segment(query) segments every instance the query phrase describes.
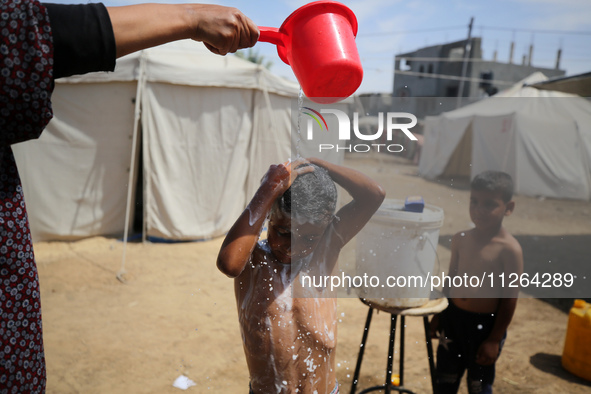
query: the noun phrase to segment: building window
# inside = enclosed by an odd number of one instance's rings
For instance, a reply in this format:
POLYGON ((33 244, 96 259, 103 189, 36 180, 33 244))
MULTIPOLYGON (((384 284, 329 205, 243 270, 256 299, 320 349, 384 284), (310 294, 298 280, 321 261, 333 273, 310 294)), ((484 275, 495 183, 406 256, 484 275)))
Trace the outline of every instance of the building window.
POLYGON ((458 48, 452 48, 449 53, 449 56, 450 60, 460 61, 463 59, 464 53, 464 48, 460 47, 456 47, 458 48))
POLYGON ((411 69, 411 61, 405 58, 401 58, 399 61, 399 70, 406 71, 410 71, 411 69))
POLYGON ((457 86, 448 86, 446 89, 446 97, 457 97, 458 95, 459 87, 457 86))
POLYGON ((419 70, 419 75, 420 73, 419 78, 421 78, 422 80, 424 71, 424 66, 422 65, 420 65, 419 70))

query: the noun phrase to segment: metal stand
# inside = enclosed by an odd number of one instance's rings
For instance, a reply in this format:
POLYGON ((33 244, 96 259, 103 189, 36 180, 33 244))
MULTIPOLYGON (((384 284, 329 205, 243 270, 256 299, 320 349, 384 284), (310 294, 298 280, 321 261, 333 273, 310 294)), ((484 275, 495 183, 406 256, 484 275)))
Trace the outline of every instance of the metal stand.
MULTIPOLYGON (((405 329, 405 315, 399 310, 388 311, 391 315, 391 321, 389 341, 388 356, 386 371, 386 379, 385 384, 368 388, 360 392, 360 394, 383 390, 386 394, 390 394, 392 391, 415 394, 409 389, 404 387, 404 355, 405 347, 404 343, 405 329), (392 375, 397 318, 400 314, 400 346, 399 369, 399 385, 392 385, 392 375)), ((363 334, 357 361, 350 393, 355 394, 357 386, 362 362, 374 308, 362 299, 360 300, 368 305, 369 309, 363 334)), ((427 352, 433 393, 436 394, 435 365, 433 355, 433 349, 430 334, 430 326, 428 316, 435 312, 418 314, 423 317, 425 336, 427 347, 427 352)), ((444 309, 447 303, 445 303, 444 309)))

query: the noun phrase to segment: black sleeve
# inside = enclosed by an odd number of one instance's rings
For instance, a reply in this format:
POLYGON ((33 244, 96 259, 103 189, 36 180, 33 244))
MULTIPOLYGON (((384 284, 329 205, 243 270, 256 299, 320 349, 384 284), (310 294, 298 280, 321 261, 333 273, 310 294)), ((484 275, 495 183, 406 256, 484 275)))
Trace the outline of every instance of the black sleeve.
POLYGON ((106 8, 102 3, 71 5, 43 3, 48 12, 53 37, 54 59, 54 78, 57 78, 97 71, 114 71, 116 56, 116 45, 112 25, 106 8))

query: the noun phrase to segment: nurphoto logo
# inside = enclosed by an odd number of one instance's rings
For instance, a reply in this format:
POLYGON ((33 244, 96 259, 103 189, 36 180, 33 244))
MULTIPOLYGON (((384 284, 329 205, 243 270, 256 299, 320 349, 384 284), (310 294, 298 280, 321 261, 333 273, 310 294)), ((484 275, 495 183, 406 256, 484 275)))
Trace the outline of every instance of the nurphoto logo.
POLYGON ((358 112, 353 112, 353 127, 351 127, 351 121, 347 113, 336 109, 321 109, 318 111, 308 107, 302 107, 303 114, 308 115, 306 130, 306 137, 309 141, 314 139, 314 130, 315 128, 323 132, 333 133, 333 130, 329 130, 328 124, 323 114, 335 115, 338 123, 338 144, 323 143, 319 144, 319 152, 332 150, 364 153, 373 150, 378 152, 383 151, 387 151, 393 153, 397 153, 404 150, 404 146, 396 143, 392 143, 395 131, 401 131, 409 140, 416 141, 417 139, 410 130, 417 124, 417 119, 415 115, 405 112, 396 112, 378 113, 377 120, 377 131, 368 133, 362 133, 359 128, 359 116, 358 112), (366 143, 352 143, 359 140, 368 142, 366 143), (356 137, 354 141, 352 141, 352 136, 356 137), (384 130, 385 132, 385 143, 384 140, 384 130))

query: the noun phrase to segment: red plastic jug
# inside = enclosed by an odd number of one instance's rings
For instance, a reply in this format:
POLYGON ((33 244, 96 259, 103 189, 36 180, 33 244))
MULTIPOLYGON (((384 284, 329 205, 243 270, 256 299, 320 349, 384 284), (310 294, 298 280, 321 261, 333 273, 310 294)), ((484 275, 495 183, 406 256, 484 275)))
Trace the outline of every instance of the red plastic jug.
POLYGON ((326 104, 336 102, 353 94, 361 84, 363 72, 355 41, 358 27, 355 15, 350 9, 340 3, 332 1, 316 1, 300 7, 287 18, 279 29, 270 27, 259 27, 260 33, 259 41, 269 42, 277 45, 278 55, 286 64, 290 65, 306 96, 314 102, 326 104))

